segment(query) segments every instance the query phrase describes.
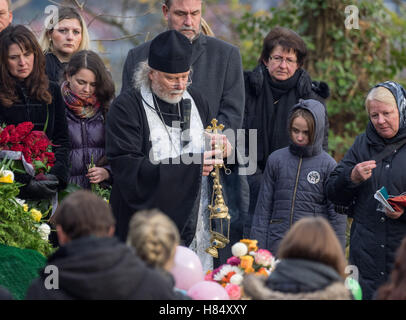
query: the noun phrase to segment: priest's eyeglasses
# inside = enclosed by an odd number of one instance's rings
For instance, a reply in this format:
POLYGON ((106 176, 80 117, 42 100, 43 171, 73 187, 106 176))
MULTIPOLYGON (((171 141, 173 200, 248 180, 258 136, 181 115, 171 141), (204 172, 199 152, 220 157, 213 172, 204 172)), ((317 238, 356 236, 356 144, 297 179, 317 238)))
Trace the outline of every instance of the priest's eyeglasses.
POLYGON ((270 60, 276 64, 282 64, 283 61, 285 61, 287 65, 294 66, 297 62, 297 60, 290 58, 285 58, 281 56, 269 56, 269 60, 270 60))
POLYGON ((190 75, 183 76, 183 75, 181 76, 166 76, 165 79, 171 86, 175 88, 178 87, 181 83, 181 85, 185 85, 187 87, 191 85, 192 84, 192 80, 190 76, 190 75))

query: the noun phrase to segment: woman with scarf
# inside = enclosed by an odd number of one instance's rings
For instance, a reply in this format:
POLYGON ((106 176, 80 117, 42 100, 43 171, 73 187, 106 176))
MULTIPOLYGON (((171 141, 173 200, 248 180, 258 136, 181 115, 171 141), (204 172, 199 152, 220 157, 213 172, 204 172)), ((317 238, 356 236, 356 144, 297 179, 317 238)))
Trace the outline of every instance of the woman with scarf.
POLYGON ((403 209, 392 212, 383 209, 378 201, 374 199, 375 192, 382 187, 386 187, 389 195, 396 196, 406 191, 406 173, 405 169, 406 159, 406 92, 400 84, 390 81, 376 85, 368 94, 365 103, 369 121, 365 132, 358 136, 352 146, 330 176, 327 183, 327 193, 329 200, 341 207, 347 207, 343 211, 353 218, 350 235, 350 243, 349 262, 358 268, 360 283, 365 299, 371 299, 378 287, 388 280, 389 275, 393 268, 396 251, 406 234, 406 216, 403 209))
MULTIPOLYGON (((246 97, 245 106, 244 128, 246 129, 246 153, 250 159, 250 164, 254 161, 257 165, 256 173, 248 177, 250 189, 250 204, 248 225, 245 226, 244 234, 249 234, 252 220, 263 175, 268 157, 275 150, 289 146, 288 118, 293 107, 301 99, 314 99, 320 101, 325 106, 324 100, 329 96, 329 89, 326 83, 322 82, 318 83, 312 81, 309 75, 303 68, 304 63, 307 53, 306 45, 299 35, 292 30, 280 27, 276 27, 270 31, 264 40, 258 66, 252 71, 244 72, 246 97), (255 154, 249 154, 249 129, 257 130, 257 149, 255 154)), ((328 121, 326 112, 326 123, 322 142, 324 151, 328 150, 328 121)))
POLYGON ((111 182, 111 171, 105 157, 105 118, 110 102, 114 96, 115 90, 111 76, 100 57, 95 52, 83 50, 73 55, 65 71, 65 81, 61 85, 62 96, 66 106, 68 127, 71 144, 71 149, 69 158, 70 162, 70 175, 69 182, 80 186, 83 188, 90 189, 92 184, 97 184, 104 181, 111 182))

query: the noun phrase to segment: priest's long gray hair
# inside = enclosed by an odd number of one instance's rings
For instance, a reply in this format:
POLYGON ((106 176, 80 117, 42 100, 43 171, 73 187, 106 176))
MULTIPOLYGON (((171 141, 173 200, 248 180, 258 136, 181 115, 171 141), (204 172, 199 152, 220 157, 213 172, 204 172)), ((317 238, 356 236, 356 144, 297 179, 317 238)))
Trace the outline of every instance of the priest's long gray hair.
POLYGON ((140 62, 137 67, 134 73, 133 78, 134 88, 140 90, 142 86, 149 88, 150 88, 151 84, 151 81, 149 77, 149 73, 150 73, 152 69, 148 64, 148 60, 143 60, 145 61, 140 62))
MULTIPOLYGON (((149 73, 153 70, 148 64, 148 60, 144 60, 139 63, 134 73, 133 78, 134 88, 140 90, 143 86, 147 88, 151 88, 151 81, 149 77, 149 73)), ((188 86, 192 83, 190 79, 192 78, 193 69, 191 66, 190 70, 188 86)))

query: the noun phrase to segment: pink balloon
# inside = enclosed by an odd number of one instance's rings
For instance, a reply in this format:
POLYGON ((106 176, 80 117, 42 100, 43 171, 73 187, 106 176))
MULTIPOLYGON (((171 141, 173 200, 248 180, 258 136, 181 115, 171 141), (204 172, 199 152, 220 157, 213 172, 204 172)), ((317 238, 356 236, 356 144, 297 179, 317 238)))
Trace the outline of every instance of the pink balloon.
POLYGON ((175 287, 182 290, 187 290, 195 284, 203 280, 204 276, 202 265, 200 260, 196 253, 189 249, 183 246, 177 246, 174 261, 174 265, 170 273, 174 276, 175 282, 175 287))
POLYGON ((190 288, 187 293, 189 297, 190 297, 194 300, 229 300, 229 297, 225 289, 221 285, 216 282, 210 281, 202 281, 197 283, 190 288))

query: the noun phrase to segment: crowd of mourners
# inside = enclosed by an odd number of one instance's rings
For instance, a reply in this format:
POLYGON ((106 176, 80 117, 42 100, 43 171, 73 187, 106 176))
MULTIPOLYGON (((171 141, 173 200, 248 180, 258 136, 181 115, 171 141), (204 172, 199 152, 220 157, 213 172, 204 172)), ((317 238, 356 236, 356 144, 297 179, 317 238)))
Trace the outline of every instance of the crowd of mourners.
MULTIPOLYGON (((232 244, 244 238, 258 239, 258 247, 269 250, 280 261, 269 277, 246 276, 243 283, 245 297, 253 299, 354 299, 353 293, 345 285, 346 265, 356 266, 363 299, 406 299, 406 219, 402 205, 393 211, 383 207, 373 196, 383 185, 393 197, 406 192, 406 120, 406 91, 399 83, 386 79, 365 93, 365 107, 369 123, 338 164, 328 153, 329 125, 326 104, 330 93, 327 83, 313 81, 304 67, 307 54, 305 42, 295 31, 280 27, 272 28, 264 39, 257 66, 251 71, 244 71, 239 48, 216 37, 202 17, 203 0, 165 0, 161 9, 168 28, 151 40, 130 50, 123 68, 121 92, 118 92, 110 72, 99 55, 90 49, 90 38, 85 22, 78 9, 61 6, 56 19, 50 20, 38 39, 27 26, 12 24, 11 0, 0 0, 0 125, 14 125, 30 121, 52 141, 55 164, 41 180, 27 174, 15 173, 15 179, 22 184, 18 197, 22 199, 52 199, 72 183, 82 188, 61 201, 49 221, 54 230, 49 238, 55 250, 46 263, 59 269, 59 290, 50 290, 45 286, 47 274, 43 268, 29 287, 25 299, 135 299, 166 300, 191 299, 178 289, 171 274, 177 245, 188 247, 197 254, 205 271, 218 267, 230 257, 232 244), (212 241, 212 212, 207 208, 212 202, 213 179, 221 179, 221 196, 216 198, 218 208, 225 202, 231 222, 230 242, 215 259, 205 251, 212 241), (95 185, 111 189, 109 204, 89 190, 95 185), (223 126, 223 131, 205 131, 214 118, 223 126), (243 149, 235 138, 238 129, 245 129, 243 149), (220 176, 213 174, 219 166, 226 167, 227 174, 220 170, 220 176), (348 240, 346 234, 348 221, 352 224, 348 240)), ((5 287, 0 289, 0 298, 11 298, 5 287)))

